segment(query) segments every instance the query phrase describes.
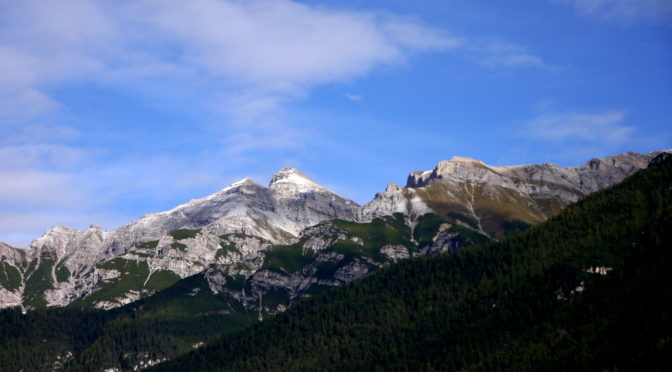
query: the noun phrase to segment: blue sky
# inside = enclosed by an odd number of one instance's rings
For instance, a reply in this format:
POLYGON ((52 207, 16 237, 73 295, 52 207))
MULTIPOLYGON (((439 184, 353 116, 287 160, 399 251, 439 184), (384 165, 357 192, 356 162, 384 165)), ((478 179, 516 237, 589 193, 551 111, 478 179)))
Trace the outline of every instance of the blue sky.
POLYGON ((54 224, 85 228, 93 222, 111 230, 146 213, 165 210, 190 199, 204 196, 248 175, 264 185, 275 171, 285 166, 297 167, 320 183, 362 204, 392 181, 403 185, 409 171, 430 169, 438 162, 456 155, 476 158, 495 165, 550 162, 566 165, 583 164, 587 159, 628 151, 647 152, 672 146, 672 4, 663 0, 535 0, 301 1, 147 0, 111 2, 99 1, 0 1, 0 241, 23 247, 54 224))

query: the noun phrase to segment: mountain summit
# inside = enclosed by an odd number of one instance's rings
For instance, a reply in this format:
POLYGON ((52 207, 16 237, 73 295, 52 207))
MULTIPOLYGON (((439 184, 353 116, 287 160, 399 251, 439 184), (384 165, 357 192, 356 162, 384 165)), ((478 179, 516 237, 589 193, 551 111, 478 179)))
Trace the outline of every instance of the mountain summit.
POLYGON ((284 168, 274 174, 269 184, 269 188, 275 189, 284 186, 292 186, 298 188, 300 191, 305 192, 320 190, 326 190, 323 187, 316 183, 299 170, 294 168, 284 168))

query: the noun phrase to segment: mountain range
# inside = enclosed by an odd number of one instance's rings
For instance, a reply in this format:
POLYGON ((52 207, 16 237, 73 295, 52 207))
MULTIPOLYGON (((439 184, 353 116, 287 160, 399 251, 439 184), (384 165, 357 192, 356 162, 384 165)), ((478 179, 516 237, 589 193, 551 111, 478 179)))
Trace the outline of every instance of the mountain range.
MULTIPOLYGON (((437 300, 478 277, 482 281, 500 283, 492 296, 508 292, 530 281, 544 283, 533 273, 566 274, 565 250, 581 258, 575 269, 605 276, 621 263, 613 247, 635 247, 628 242, 634 230, 663 221, 664 212, 647 210, 658 205, 642 204, 648 198, 666 198, 664 184, 646 183, 586 207, 573 207, 576 200, 600 200, 625 186, 611 187, 652 164, 663 163, 668 151, 645 154, 628 153, 589 161, 585 166, 563 168, 552 164, 494 167, 472 159, 456 158, 440 163, 431 171, 411 173, 405 188, 392 184, 363 207, 326 190, 295 169, 282 169, 266 188, 246 178, 208 197, 191 201, 166 212, 151 214, 109 233, 95 226, 85 231, 56 226, 23 250, 1 244, 0 295, 6 310, 0 310, 0 364, 9 370, 60 371, 120 371, 144 369, 207 345, 207 361, 222 357, 220 336, 254 340, 254 329, 261 329, 259 347, 233 342, 231 352, 240 356, 233 369, 258 370, 257 360, 277 363, 268 354, 261 359, 255 353, 275 350, 284 355, 298 350, 281 350, 264 343, 275 338, 263 333, 268 321, 272 334, 284 334, 277 313, 301 314, 307 306, 309 313, 333 319, 354 316, 337 322, 371 322, 366 326, 375 336, 378 322, 404 325, 401 315, 421 320, 425 310, 446 308, 448 318, 462 312, 469 323, 474 317, 470 312, 437 300), (328 302, 331 295, 337 298, 335 314, 323 306, 305 305, 328 302), (472 245, 488 247, 485 256, 470 258, 472 245), (408 288, 411 292, 387 293, 394 288, 408 288), (530 251, 519 257, 512 250, 530 251), (400 303, 388 308, 391 298, 400 303), (570 225, 557 225, 558 217, 570 225), (345 292, 326 290, 340 286, 345 292), (476 273, 488 271, 486 279, 476 273), (455 266, 454 259, 467 260, 455 266), (514 278, 500 276, 509 271, 514 278)), ((318 353, 368 369, 373 365, 343 355, 343 333, 359 335, 359 329, 334 329, 336 344, 318 353)), ((402 336, 404 329, 420 332, 412 345, 423 345, 439 336, 426 334, 426 329, 454 329, 445 324, 427 325, 396 330, 402 336)), ((552 292, 553 298, 569 299, 577 294, 575 279, 561 277, 566 283, 552 279, 550 287, 561 284, 563 290, 552 292)), ((388 337, 375 337, 356 347, 372 355, 388 337)), ((320 359, 317 355, 294 355, 300 369, 321 369, 303 362, 320 359)), ((297 329, 328 326, 322 320, 290 326, 297 329)), ((417 366, 418 350, 414 349, 408 367, 417 366)), ((182 360, 168 368, 200 365, 182 360)), ((308 354, 318 350, 305 345, 297 347, 308 354)), ((222 369, 216 364, 202 364, 203 369, 222 369)), ((297 334, 291 340, 314 343, 297 334)), ((536 296, 547 297, 546 287, 536 296)))
POLYGON ((271 314, 283 310, 296 299, 318 288, 336 286, 360 277, 388 263, 413 256, 455 250, 460 247, 506 236, 542 222, 584 196, 620 181, 646 166, 659 151, 647 154, 627 153, 589 161, 583 166, 562 167, 552 164, 508 166, 491 166, 474 159, 459 157, 439 162, 433 170, 410 173, 405 188, 392 183, 363 207, 317 184, 297 169, 285 168, 275 174, 267 188, 246 178, 204 198, 192 200, 168 211, 146 215, 113 231, 106 231, 95 225, 84 231, 62 226, 55 226, 33 241, 27 249, 18 249, 0 243, 0 307, 21 306, 28 308, 71 305, 109 309, 146 297, 192 275, 205 275, 214 293, 227 292, 248 308, 271 314), (269 293, 281 291, 283 299, 264 306, 263 297, 269 293), (227 283, 242 281, 250 283, 250 291, 227 289, 227 283))

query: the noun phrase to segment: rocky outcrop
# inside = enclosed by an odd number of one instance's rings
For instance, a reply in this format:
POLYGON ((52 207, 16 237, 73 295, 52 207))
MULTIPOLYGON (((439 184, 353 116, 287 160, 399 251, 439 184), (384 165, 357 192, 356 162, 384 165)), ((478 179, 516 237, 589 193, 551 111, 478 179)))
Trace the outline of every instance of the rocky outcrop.
POLYGON ((430 207, 425 203, 413 188, 402 188, 391 182, 384 192, 376 194, 373 200, 362 207, 359 217, 359 221, 369 221, 374 218, 399 213, 409 216, 412 220, 422 215, 432 211, 430 207))
POLYGON ((22 306, 23 300, 22 294, 25 287, 25 283, 23 275, 27 262, 25 250, 14 248, 4 243, 0 243, 0 308, 18 306, 22 306))
POLYGON ((26 250, 16 248, 4 243, 0 242, 0 260, 11 264, 15 266, 26 260, 26 250))
POLYGON ((26 251, 31 260, 39 259, 46 251, 55 256, 56 261, 68 268, 72 273, 77 272, 85 268, 90 267, 98 261, 104 244, 111 233, 103 231, 101 227, 96 225, 91 225, 89 229, 82 231, 72 228, 60 226, 56 226, 47 231, 43 236, 34 240, 26 251))
POLYGON ((621 181, 626 177, 639 170, 646 168, 649 162, 657 153, 639 154, 630 152, 600 159, 592 159, 582 166, 564 167, 553 164, 506 166, 491 166, 474 159, 454 156, 451 160, 439 162, 432 171, 418 172, 411 173, 408 178, 407 187, 412 188, 426 187, 435 182, 467 182, 494 185, 512 189, 524 194, 542 194, 548 196, 559 197, 568 201, 576 201, 580 197, 621 181))
POLYGON ((396 262, 403 259, 410 258, 411 254, 405 246, 397 244, 398 245, 386 245, 381 247, 380 252, 393 262, 396 262))

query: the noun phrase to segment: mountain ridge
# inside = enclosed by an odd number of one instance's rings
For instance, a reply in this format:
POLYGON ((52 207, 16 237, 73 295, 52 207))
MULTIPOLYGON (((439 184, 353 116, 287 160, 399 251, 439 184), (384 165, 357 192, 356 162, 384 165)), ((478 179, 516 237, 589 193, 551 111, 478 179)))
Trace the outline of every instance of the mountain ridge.
MULTIPOLYGON (((459 157, 439 162, 432 171, 410 172, 406 188, 391 183, 368 203, 361 206, 317 184, 296 168, 284 168, 276 173, 265 188, 247 177, 205 197, 191 200, 166 211, 145 215, 113 231, 105 231, 95 224, 85 231, 57 225, 32 242, 25 255, 3 254, 3 264, 20 273, 20 285, 0 287, 11 300, 1 306, 15 305, 17 297, 26 297, 30 307, 48 305, 64 306, 96 293, 114 278, 123 278, 124 273, 108 262, 119 260, 143 264, 144 284, 156 273, 183 278, 202 272, 211 264, 238 267, 232 273, 249 277, 264 267, 276 245, 297 245, 305 253, 306 249, 316 253, 337 241, 303 233, 323 230, 307 228, 338 219, 367 225, 379 219, 399 214, 410 229, 410 241, 420 252, 394 243, 379 247, 383 261, 353 263, 343 278, 359 277, 389 260, 449 250, 487 238, 496 239, 530 225, 537 224, 554 215, 567 205, 590 192, 620 181, 637 170, 643 169, 658 152, 647 154, 625 153, 601 159, 592 159, 582 166, 562 168, 552 164, 495 167, 474 159, 459 157), (438 216, 432 223, 432 243, 422 247, 415 239, 415 230, 423 227, 422 217, 429 214, 438 216)), ((119 306, 152 293, 135 288, 98 304, 104 308, 119 306)), ((324 227, 336 236, 351 236, 345 233, 324 227)), ((388 220, 395 232, 401 228, 388 220)), ((330 283, 337 285, 343 281, 333 279, 330 283)), ((350 226, 358 231, 364 227, 350 226)))
MULTIPOLYGON (((454 273, 463 272, 469 279, 483 282, 474 293, 487 295, 478 307, 485 317, 525 298, 531 299, 534 306, 541 299, 568 304, 584 290, 600 293, 593 281, 579 281, 621 273, 618 255, 609 254, 637 248, 624 238, 593 246, 585 236, 601 239, 615 231, 623 235, 623 227, 659 219, 642 212, 646 201, 670 197, 664 185, 648 182, 660 190, 651 193, 641 190, 630 197, 616 197, 616 203, 603 198, 623 190, 622 186, 611 187, 592 199, 603 203, 587 216, 576 214, 583 200, 549 221, 564 221, 576 227, 560 233, 563 239, 551 238, 547 233, 559 233, 554 229, 536 230, 532 235, 524 233, 514 239, 540 251, 527 254, 528 264, 517 265, 533 276, 539 274, 538 265, 550 268, 549 274, 558 275, 540 296, 530 294, 545 276, 524 280, 512 288, 497 278, 502 275, 518 277, 520 270, 496 268, 518 260, 498 256, 518 253, 508 238, 502 241, 509 248, 490 250, 499 258, 485 257, 488 265, 474 264, 473 253, 484 248, 468 249, 470 245, 493 241, 485 246, 493 247, 501 244, 478 233, 477 222, 455 212, 452 217, 426 213, 414 219, 401 213, 375 218, 368 222, 340 220, 328 220, 303 230, 297 242, 289 245, 273 244, 259 237, 236 234, 213 235, 199 230, 178 229, 155 241, 145 242, 114 258, 94 265, 91 272, 69 273, 50 251, 45 250, 38 261, 26 262, 20 271, 5 261, 0 262, 0 290, 22 286, 20 291, 1 293, 15 296, 15 305, 37 309, 21 315, 21 309, 3 310, 0 319, 5 352, 0 353, 1 364, 46 371, 64 367, 64 371, 141 369, 178 356, 211 341, 214 336, 238 330, 272 316, 271 324, 277 324, 274 315, 290 309, 305 308, 304 298, 318 296, 316 301, 321 302, 326 289, 335 287, 358 288, 372 282, 387 283, 372 293, 386 293, 395 288, 403 288, 403 281, 393 284, 369 273, 402 271, 418 262, 426 262, 428 270, 414 269, 401 277, 412 281, 416 278, 429 282, 409 291, 417 300, 408 301, 398 294, 360 306, 359 295, 340 304, 334 319, 343 319, 355 309, 358 313, 355 324, 373 315, 375 324, 388 324, 406 311, 384 310, 387 302, 411 305, 413 319, 448 307, 427 302, 442 296, 465 292, 454 286, 439 291, 427 290, 437 283, 437 275, 451 281, 454 273), (598 228, 599 234, 581 232, 586 225, 583 220, 600 222, 604 213, 621 216, 611 220, 609 229, 598 228), (548 260, 563 260, 569 251, 576 252, 576 268, 548 260), (465 261, 452 269, 432 270, 452 260, 465 261), (42 309, 58 300, 66 307, 42 309), (442 252, 453 253, 434 257, 422 257, 442 252), (493 285, 503 287, 490 295, 493 285), (533 236, 540 244, 526 240, 533 236), (89 280, 91 285, 76 288, 89 280)), ((562 334, 549 329, 533 340, 555 339, 562 334)), ((510 233, 522 232, 530 226, 514 221, 509 224, 510 233)), ((623 183, 631 185, 661 170, 652 170, 623 183)), ((504 350, 515 350, 500 355, 518 355, 517 346, 503 341, 504 350)), ((462 324, 459 320, 438 326, 416 327, 418 331, 462 324)), ((416 343, 412 339, 395 344, 392 349, 397 350, 416 343)), ((357 339, 365 340, 376 328, 367 327, 357 339)), ((20 254, 15 248, 0 246, 0 250, 12 255, 20 254)), ((334 360, 345 356, 332 355, 330 346, 323 354, 334 360)), ((650 164, 661 164, 664 154, 651 159, 650 164)), ((401 191, 401 187, 390 185, 387 192, 401 191)), ((356 355, 368 345, 364 343, 354 349, 356 355)), ((472 307, 450 313, 459 316, 472 307)), ((252 329, 264 329, 266 320, 252 329)), ((522 349, 522 355, 537 355, 522 349)), ((361 330, 354 329, 345 333, 356 334, 361 330)), ((94 237, 97 226, 89 228, 94 237)), ((497 329, 487 325, 478 329, 497 329)), ((468 332, 468 337, 483 334, 468 332)), ((429 320, 444 319, 432 315, 429 320)))

